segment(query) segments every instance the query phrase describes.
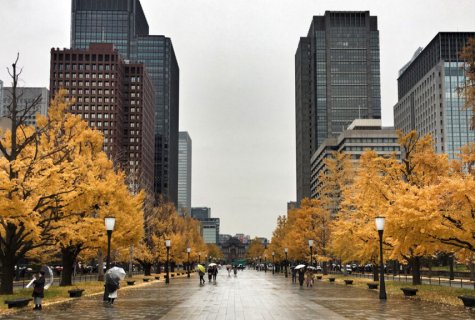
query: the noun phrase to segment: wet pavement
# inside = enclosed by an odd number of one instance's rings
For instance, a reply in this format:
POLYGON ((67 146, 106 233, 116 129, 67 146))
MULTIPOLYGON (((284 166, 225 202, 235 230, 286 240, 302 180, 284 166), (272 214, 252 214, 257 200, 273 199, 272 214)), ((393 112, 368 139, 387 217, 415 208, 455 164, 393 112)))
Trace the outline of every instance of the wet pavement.
POLYGON ((199 286, 199 279, 195 276, 191 278, 172 279, 169 285, 159 282, 141 287, 124 290, 119 290, 119 296, 113 307, 105 306, 101 300, 101 296, 84 297, 70 302, 47 307, 41 312, 23 311, 0 319, 66 319, 174 319, 201 319, 228 320, 249 319, 253 320, 282 319, 458 319, 475 319, 475 310, 453 307, 407 299, 390 299, 386 301, 379 301, 377 292, 363 289, 340 285, 318 280, 313 288, 302 288, 280 275, 273 276, 271 272, 264 273, 253 270, 238 272, 238 277, 228 277, 227 272, 221 270, 216 284, 207 282, 204 286, 199 286))

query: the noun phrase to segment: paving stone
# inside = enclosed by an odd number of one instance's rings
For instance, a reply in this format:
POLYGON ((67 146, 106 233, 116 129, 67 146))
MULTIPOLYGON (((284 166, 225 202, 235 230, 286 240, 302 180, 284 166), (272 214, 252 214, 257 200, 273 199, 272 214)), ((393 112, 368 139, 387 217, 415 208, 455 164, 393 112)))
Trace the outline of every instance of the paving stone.
POLYGON ((131 288, 127 290, 119 290, 119 296, 113 307, 102 304, 101 296, 85 297, 69 302, 44 308, 41 312, 26 310, 0 319, 43 319, 47 320, 110 319, 127 319, 202 320, 233 320, 328 319, 332 320, 349 319, 475 319, 475 311, 467 309, 452 307, 406 299, 390 299, 386 301, 379 301, 377 292, 325 282, 318 281, 313 288, 302 288, 280 275, 249 270, 238 272, 238 277, 229 277, 225 272, 219 273, 217 283, 208 282, 200 287, 198 277, 173 279, 169 285, 163 283, 153 283, 145 287, 131 288))

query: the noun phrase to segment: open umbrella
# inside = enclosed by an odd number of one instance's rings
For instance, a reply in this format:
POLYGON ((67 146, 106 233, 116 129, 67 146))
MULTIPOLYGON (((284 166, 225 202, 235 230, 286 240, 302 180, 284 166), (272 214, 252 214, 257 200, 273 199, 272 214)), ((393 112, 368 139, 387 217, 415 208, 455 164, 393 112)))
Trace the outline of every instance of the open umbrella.
POLYGON ((204 273, 206 272, 206 269, 203 265, 199 264, 198 263, 197 267, 199 270, 200 271, 204 273))
POLYGON ((109 277, 116 278, 120 280, 124 280, 126 275, 126 273, 124 269, 119 267, 113 267, 106 271, 106 276, 109 275, 109 277))
POLYGON ((54 280, 53 272, 51 268, 48 266, 43 266, 41 270, 45 273, 45 281, 46 283, 44 289, 46 289, 46 290, 53 284, 54 280))
POLYGON ((123 268, 115 267, 108 269, 105 275, 105 284, 108 292, 112 292, 116 291, 119 287, 119 282, 125 278, 126 274, 123 268))
POLYGON ((298 265, 294 268, 296 269, 299 270, 297 269, 305 268, 305 265, 303 264, 299 264, 301 265, 298 265))
POLYGON ((217 266, 217 264, 215 263, 209 263, 209 265, 207 266, 212 267, 217 266))

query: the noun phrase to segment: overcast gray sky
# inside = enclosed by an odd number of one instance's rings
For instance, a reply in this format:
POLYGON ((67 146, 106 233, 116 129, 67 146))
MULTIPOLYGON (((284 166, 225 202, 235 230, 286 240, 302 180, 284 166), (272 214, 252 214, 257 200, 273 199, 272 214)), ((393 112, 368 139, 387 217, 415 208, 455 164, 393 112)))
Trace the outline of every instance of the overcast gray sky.
MULTIPOLYGON (((287 201, 295 200, 295 153, 294 56, 300 36, 306 36, 313 15, 322 15, 327 10, 369 10, 372 15, 378 16, 381 54, 382 118, 385 125, 393 125, 392 107, 397 99, 397 71, 408 61, 419 46, 424 46, 440 31, 475 31, 475 0, 409 0, 390 1, 380 0, 366 1, 344 0, 319 1, 301 0, 141 0, 152 34, 164 34, 172 39, 180 68, 180 130, 189 132, 193 141, 192 205, 212 207, 212 216, 221 218, 221 233, 242 233, 270 237, 278 215, 285 214, 287 201)), ((20 64, 25 68, 22 78, 24 86, 48 86, 50 53, 52 47, 69 47, 70 27, 70 0, 0 0, 0 79, 9 84, 6 68, 14 59, 17 52, 21 54, 20 64)))

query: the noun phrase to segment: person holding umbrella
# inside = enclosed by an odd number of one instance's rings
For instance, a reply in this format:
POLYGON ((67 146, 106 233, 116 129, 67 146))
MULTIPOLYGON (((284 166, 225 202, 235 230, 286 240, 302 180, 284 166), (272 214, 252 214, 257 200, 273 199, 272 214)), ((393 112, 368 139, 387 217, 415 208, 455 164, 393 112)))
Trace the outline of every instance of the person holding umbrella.
POLYGON ((109 299, 107 300, 110 305, 112 305, 117 297, 118 290, 120 287, 120 280, 124 279, 126 274, 123 268, 115 267, 108 269, 105 276, 105 284, 108 295, 107 298, 109 299))
POLYGON ((199 263, 197 267, 198 269, 200 280, 200 285, 205 284, 205 280, 204 278, 205 272, 206 270, 204 266, 200 264, 199 263))
POLYGON ((42 310, 42 300, 44 297, 45 279, 44 277, 45 273, 44 271, 40 271, 35 275, 37 276, 33 276, 33 291, 32 296, 34 299, 35 306, 32 310, 42 310))

